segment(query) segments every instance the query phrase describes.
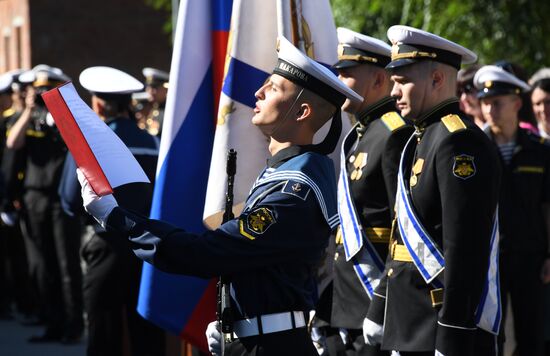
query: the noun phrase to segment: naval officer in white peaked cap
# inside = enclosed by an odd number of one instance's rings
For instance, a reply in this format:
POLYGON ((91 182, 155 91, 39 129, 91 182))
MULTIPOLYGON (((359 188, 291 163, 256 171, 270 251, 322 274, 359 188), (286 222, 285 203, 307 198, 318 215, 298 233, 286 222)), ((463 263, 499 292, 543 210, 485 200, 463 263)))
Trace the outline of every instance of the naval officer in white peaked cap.
MULTIPOLYGON (((501 314, 499 297, 496 231, 498 227, 496 212, 500 184, 500 166, 497 151, 485 134, 460 111, 456 90, 457 71, 463 63, 473 63, 477 57, 473 52, 453 42, 431 33, 399 24, 388 29, 388 38, 392 44, 392 60, 387 66, 394 84, 391 95, 396 98, 397 107, 403 117, 411 120, 417 130, 404 149, 398 174, 397 217, 384 279, 383 290, 377 289, 376 294, 385 296, 386 305, 381 349, 399 351, 403 355, 485 355, 494 354, 501 314)), ((371 324, 366 334, 376 335, 382 331, 382 325, 371 324)))

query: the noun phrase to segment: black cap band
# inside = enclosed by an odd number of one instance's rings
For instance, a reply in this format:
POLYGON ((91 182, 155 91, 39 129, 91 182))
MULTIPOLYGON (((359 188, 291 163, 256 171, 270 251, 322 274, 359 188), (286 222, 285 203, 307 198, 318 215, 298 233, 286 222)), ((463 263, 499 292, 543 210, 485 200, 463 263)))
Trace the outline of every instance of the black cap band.
POLYGON ((461 55, 441 49, 427 46, 412 44, 395 44, 392 49, 392 57, 391 55, 392 62, 388 64, 387 68, 389 69, 394 68, 424 60, 430 60, 443 63, 451 66, 457 69, 460 69, 462 59, 461 55))
POLYGON ((479 89, 477 96, 479 99, 489 97, 503 95, 510 95, 508 94, 520 95, 522 91, 521 88, 513 84, 505 82, 493 81, 486 81, 483 88, 479 89))
POLYGON ((279 59, 277 64, 273 71, 273 74, 277 74, 317 94, 339 108, 346 100, 346 96, 301 69, 286 61, 279 59))
POLYGON ((130 105, 131 101, 131 94, 124 94, 104 93, 93 92, 91 93, 99 98, 109 102, 116 102, 120 109, 121 108, 126 108, 130 105))
POLYGON ((369 51, 362 50, 354 47, 348 46, 339 45, 338 50, 338 61, 333 67, 337 69, 344 68, 365 63, 375 65, 383 68, 392 61, 389 56, 385 56, 380 54, 369 51))

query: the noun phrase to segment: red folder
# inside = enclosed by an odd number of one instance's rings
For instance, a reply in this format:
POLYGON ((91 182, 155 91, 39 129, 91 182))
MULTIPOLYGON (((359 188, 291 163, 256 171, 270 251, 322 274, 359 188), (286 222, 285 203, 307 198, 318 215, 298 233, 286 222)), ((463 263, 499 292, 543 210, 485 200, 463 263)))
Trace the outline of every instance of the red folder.
POLYGON ((97 160, 76 121, 59 90, 60 87, 72 83, 68 82, 42 94, 45 103, 54 120, 59 131, 69 150, 73 156, 78 166, 82 171, 89 182, 93 190, 100 196, 112 194, 113 190, 103 170, 97 160))

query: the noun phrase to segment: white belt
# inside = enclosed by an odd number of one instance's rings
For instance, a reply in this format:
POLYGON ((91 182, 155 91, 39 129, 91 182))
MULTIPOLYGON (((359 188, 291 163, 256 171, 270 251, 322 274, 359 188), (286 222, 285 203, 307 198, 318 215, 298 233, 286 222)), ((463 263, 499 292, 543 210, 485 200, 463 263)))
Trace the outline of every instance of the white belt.
POLYGON ((266 334, 278 332, 306 326, 304 315, 302 311, 292 311, 294 312, 287 312, 262 315, 260 316, 261 324, 261 333, 258 324, 258 319, 257 317, 235 321, 233 324, 233 338, 240 338, 254 336, 261 334, 266 334), (291 313, 294 315, 294 324, 293 326, 291 313))

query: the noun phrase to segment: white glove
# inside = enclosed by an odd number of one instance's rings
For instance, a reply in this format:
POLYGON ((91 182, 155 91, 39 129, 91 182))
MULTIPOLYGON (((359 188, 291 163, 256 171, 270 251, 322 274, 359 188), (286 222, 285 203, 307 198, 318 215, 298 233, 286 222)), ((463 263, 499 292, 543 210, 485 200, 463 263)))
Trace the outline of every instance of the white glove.
POLYGON ((383 325, 378 324, 366 318, 365 318, 363 322, 363 334, 365 341, 365 343, 372 346, 381 344, 383 335, 383 325))
POLYGON ((109 215, 118 204, 112 194, 110 194, 100 197, 95 193, 81 170, 77 168, 77 176, 81 186, 81 194, 82 196, 84 209, 96 219, 103 228, 106 228, 106 221, 109 215))
POLYGON ((435 350, 435 356, 446 356, 437 350, 435 350))
POLYGON ((0 214, 0 218, 5 225, 11 227, 12 227, 16 224, 17 220, 17 214, 16 212, 12 212, 6 213, 8 212, 3 212, 1 213, 0 214))
POLYGON ((218 321, 214 321, 209 323, 206 330, 206 336, 209 350, 213 356, 221 356, 221 350, 222 336, 220 330, 220 325, 218 321))

